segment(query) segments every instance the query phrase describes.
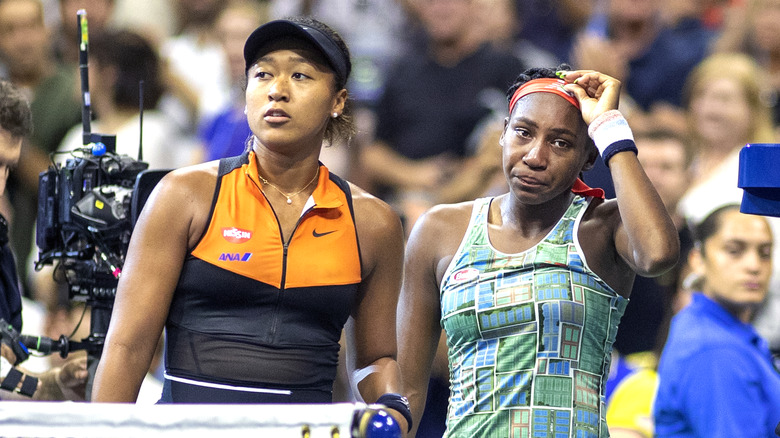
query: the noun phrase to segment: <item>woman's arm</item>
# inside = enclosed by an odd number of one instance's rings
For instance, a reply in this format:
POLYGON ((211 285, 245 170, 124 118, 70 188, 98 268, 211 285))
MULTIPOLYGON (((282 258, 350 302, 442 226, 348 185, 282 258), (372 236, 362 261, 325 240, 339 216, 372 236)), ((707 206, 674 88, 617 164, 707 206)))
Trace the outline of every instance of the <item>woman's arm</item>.
MULTIPOLYGON (((368 403, 374 403, 384 394, 403 394, 400 372, 396 358, 397 350, 395 334, 396 312, 402 272, 403 250, 403 233, 400 219, 385 203, 353 186, 355 215, 361 253, 363 279, 358 291, 358 301, 345 327, 347 340, 347 367, 354 393, 368 403)), ((407 422, 399 412, 390 411, 399 423, 403 432, 407 431, 407 422)))
POLYGON ((164 177, 151 194, 134 229, 118 287, 105 345, 95 378, 92 400, 96 402, 135 402, 142 381, 148 370, 168 313, 170 304, 191 239, 193 221, 197 214, 205 216, 209 210, 199 211, 202 203, 197 202, 197 196, 204 187, 193 184, 193 171, 174 171, 164 177))
MULTIPOLYGON (((398 322, 399 358, 405 389, 410 400, 415 427, 412 431, 412 437, 416 432, 416 427, 419 423, 425 408, 428 386, 432 368, 442 330, 440 323, 441 313, 440 308, 438 272, 446 268, 449 258, 443 259, 439 253, 443 242, 459 241, 462 235, 459 228, 444 220, 455 216, 451 210, 445 210, 441 207, 434 207, 416 222, 408 240, 404 265, 404 275, 398 312, 398 322)), ((454 255, 456 244, 450 255, 454 255)))
POLYGON ((616 249, 621 256, 633 269, 637 274, 648 277, 658 276, 672 268, 679 258, 679 237, 671 218, 661 200, 638 161, 635 154, 622 153, 614 156, 610 161, 610 169, 614 183, 620 219, 614 234, 616 249))
POLYGON ((633 137, 627 124, 617 111, 621 85, 619 81, 601 73, 590 71, 575 71, 567 74, 564 79, 572 84, 566 84, 566 89, 574 93, 580 103, 583 118, 589 126, 589 131, 609 167, 614 183, 618 208, 616 212, 619 216, 614 219, 613 234, 617 253, 637 274, 645 276, 657 276, 671 268, 679 257, 679 240, 677 231, 660 197, 642 168, 635 153, 628 150, 609 155, 610 150, 620 141, 633 147, 633 137))

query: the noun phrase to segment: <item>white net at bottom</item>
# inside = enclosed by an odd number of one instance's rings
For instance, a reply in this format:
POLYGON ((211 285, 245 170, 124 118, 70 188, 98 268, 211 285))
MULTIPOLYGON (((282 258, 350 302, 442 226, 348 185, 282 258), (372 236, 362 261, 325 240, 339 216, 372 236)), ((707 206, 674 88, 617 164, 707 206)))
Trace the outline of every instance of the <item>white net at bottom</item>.
POLYGON ((334 437, 344 438, 352 437, 350 430, 356 413, 362 413, 367 405, 356 403, 301 405, 197 405, 172 404, 150 405, 62 402, 12 402, 2 401, 0 405, 0 436, 8 437, 186 437, 200 436, 305 438, 334 437))

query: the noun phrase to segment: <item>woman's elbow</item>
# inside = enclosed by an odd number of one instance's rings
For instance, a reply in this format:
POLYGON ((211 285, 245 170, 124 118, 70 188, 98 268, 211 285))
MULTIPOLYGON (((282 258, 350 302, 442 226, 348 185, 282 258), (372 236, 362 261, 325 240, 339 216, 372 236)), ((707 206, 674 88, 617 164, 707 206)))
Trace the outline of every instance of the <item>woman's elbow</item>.
POLYGON ((643 255, 637 258, 636 271, 637 274, 645 277, 654 277, 659 276, 667 272, 674 267, 678 263, 680 255, 680 245, 679 240, 676 235, 674 239, 669 239, 665 243, 654 246, 650 251, 646 251, 643 255))

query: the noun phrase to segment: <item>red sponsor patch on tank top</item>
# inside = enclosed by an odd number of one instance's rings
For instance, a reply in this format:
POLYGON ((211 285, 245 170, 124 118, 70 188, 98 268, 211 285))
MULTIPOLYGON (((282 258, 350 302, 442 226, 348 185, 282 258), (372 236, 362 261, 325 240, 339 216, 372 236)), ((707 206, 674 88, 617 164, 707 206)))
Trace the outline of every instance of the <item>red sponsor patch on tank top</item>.
POLYGON ((223 238, 229 242, 238 244, 243 243, 251 239, 252 235, 251 231, 241 229, 234 227, 227 227, 221 229, 223 238))
POLYGON ((457 282, 466 281, 476 278, 479 274, 479 270, 472 268, 466 268, 455 272, 452 276, 453 280, 457 282))

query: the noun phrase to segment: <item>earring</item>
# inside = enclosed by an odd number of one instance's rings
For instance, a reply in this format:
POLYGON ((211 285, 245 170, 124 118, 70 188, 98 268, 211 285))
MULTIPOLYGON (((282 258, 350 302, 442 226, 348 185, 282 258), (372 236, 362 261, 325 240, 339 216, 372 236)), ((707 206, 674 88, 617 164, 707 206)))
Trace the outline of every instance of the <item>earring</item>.
POLYGON ((336 112, 335 112, 331 115, 333 119, 334 117, 334 119, 338 117, 340 115, 336 112))
POLYGON ((244 110, 244 114, 247 115, 248 111, 247 107, 245 106, 244 110))

